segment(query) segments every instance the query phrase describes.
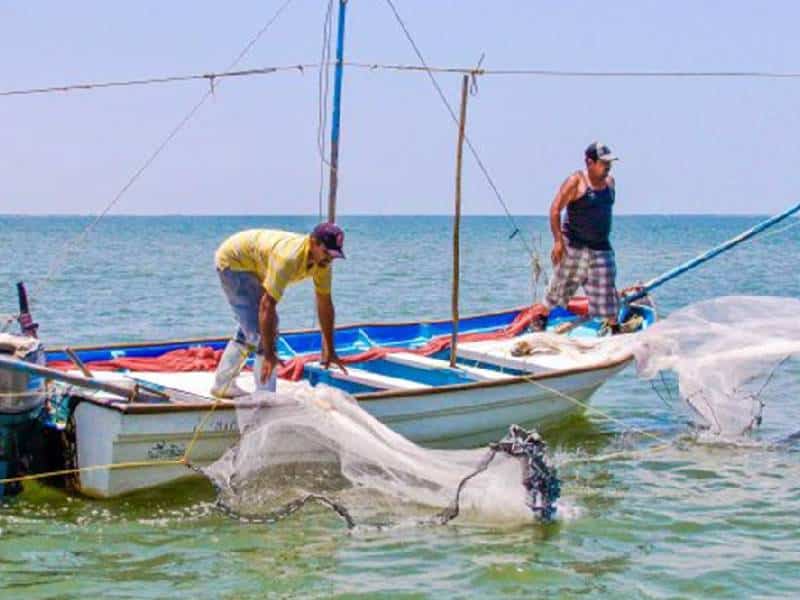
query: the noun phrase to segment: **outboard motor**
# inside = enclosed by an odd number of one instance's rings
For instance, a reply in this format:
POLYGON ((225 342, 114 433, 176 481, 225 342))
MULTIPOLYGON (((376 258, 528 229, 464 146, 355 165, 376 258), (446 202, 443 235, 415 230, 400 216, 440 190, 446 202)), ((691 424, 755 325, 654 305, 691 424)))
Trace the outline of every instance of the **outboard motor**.
MULTIPOLYGON (((0 480, 17 477, 28 472, 37 440, 41 432, 40 421, 45 405, 45 382, 41 377, 18 370, 3 369, 0 365, 0 480)), ((45 353, 37 337, 37 327, 30 315, 24 283, 17 283, 20 312, 19 321, 23 335, 0 333, 0 354, 3 358, 43 365, 45 361, 45 353)), ((17 494, 23 489, 19 482, 5 483, 0 483, 0 498, 17 494)))

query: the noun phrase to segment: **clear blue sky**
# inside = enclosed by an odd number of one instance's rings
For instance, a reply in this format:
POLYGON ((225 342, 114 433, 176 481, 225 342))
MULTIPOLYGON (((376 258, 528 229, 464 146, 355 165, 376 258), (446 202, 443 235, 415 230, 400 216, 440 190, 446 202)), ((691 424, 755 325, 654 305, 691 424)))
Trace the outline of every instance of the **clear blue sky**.
MULTIPOLYGON (((544 214, 562 178, 581 165, 582 149, 594 138, 605 140, 622 158, 616 169, 619 213, 772 213, 798 200, 797 158, 800 154, 800 79, 771 80, 591 79, 485 77, 469 106, 468 129, 514 214, 544 214)), ((647 1, 581 2, 395 0, 430 64, 468 66, 484 52, 486 68, 533 68, 587 70, 743 70, 800 71, 800 2, 647 1)), ((223 81, 215 97, 112 211, 127 214, 261 214, 316 213, 318 204, 317 77, 313 71, 223 81)), ((282 0, 239 1, 27 2, 0 1, 2 90, 69 83, 222 70, 278 7, 282 0)), ((0 213, 94 213, 102 209, 206 88, 204 82, 0 99, 0 213)), ((449 213, 452 202, 456 130, 424 74, 348 71, 345 76, 339 212, 347 214, 449 213)), ((318 62, 325 0, 295 0, 241 67, 318 62)), ((346 59, 366 62, 417 63, 413 53, 384 0, 350 0, 346 59)), ((496 214, 501 209, 470 158, 465 164, 465 213, 496 214)), ((459 76, 439 76, 453 103, 458 102, 459 76)))

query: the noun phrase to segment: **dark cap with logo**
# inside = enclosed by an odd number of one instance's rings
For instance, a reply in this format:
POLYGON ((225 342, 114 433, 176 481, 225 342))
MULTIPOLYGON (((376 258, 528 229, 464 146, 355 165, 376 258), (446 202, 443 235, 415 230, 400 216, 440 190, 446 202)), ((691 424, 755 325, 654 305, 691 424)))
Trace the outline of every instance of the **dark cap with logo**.
POLYGON ((594 142, 588 146, 585 151, 585 157, 594 161, 600 161, 609 162, 618 160, 618 157, 614 154, 608 146, 600 142, 594 142))
POLYGON ((312 232, 311 235, 326 248, 328 254, 334 258, 346 258, 343 251, 344 233, 340 227, 332 223, 325 222, 317 225, 312 232))

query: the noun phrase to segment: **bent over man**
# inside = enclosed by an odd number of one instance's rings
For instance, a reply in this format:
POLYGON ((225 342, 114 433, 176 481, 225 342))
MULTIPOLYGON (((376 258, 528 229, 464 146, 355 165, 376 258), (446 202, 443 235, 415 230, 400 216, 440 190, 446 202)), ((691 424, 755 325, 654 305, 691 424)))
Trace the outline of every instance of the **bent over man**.
POLYGON ((320 223, 307 235, 276 230, 260 229, 246 230, 233 235, 223 242, 216 252, 215 263, 223 291, 234 313, 238 326, 235 336, 226 346, 217 369, 211 394, 221 398, 233 398, 247 394, 234 383, 252 348, 257 352, 254 370, 256 390, 276 391, 276 368, 279 362, 276 347, 278 328, 277 305, 288 285, 309 278, 313 279, 319 320, 322 333, 322 363, 326 368, 332 363, 344 369, 333 344, 334 310, 331 295, 331 261, 336 258, 344 258, 343 245, 344 234, 339 227, 331 223, 320 223))
MULTIPOLYGON (((612 209, 615 199, 615 180, 609 173, 613 163, 617 158, 606 145, 594 141, 585 150, 585 170, 578 171, 569 176, 561 186, 550 208, 550 223, 554 244, 551 254, 554 271, 544 302, 547 310, 557 306, 566 306, 579 287, 583 286, 588 298, 590 316, 605 318, 613 332, 617 326, 617 315, 619 308, 619 299, 615 284, 616 272, 615 255, 610 243, 610 236, 612 224, 612 209), (561 213, 566 209, 566 218, 562 226, 561 213)), ((543 329, 546 321, 538 326, 543 329)))

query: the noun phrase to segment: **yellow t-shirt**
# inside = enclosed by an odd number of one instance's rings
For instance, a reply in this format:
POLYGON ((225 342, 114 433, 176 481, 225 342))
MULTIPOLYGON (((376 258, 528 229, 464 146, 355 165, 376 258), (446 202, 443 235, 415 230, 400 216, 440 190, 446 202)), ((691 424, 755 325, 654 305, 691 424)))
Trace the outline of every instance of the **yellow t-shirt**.
POLYGON ((215 255, 215 268, 251 272, 258 276, 265 290, 276 301, 280 300, 288 284, 295 283, 307 278, 312 277, 316 293, 331 294, 331 271, 330 266, 323 268, 313 265, 309 267, 310 236, 276 230, 254 229, 240 232, 230 237, 221 244, 215 255))

